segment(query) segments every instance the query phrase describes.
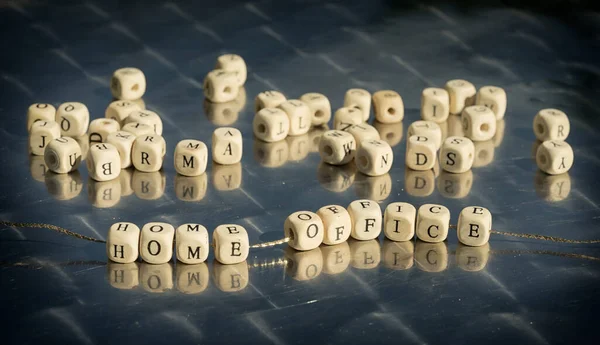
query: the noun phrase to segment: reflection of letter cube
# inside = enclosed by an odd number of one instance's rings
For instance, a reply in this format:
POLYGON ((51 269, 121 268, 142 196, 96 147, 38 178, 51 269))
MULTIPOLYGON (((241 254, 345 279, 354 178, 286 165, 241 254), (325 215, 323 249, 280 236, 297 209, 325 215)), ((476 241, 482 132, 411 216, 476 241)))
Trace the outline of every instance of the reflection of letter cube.
POLYGON ((52 119, 51 121, 40 120, 33 123, 30 129, 29 138, 29 142, 30 152, 34 155, 43 155, 46 147, 53 140, 61 137, 60 126, 52 119))
POLYGON ((228 127, 216 128, 212 136, 212 158, 216 163, 223 164, 234 164, 240 162, 243 152, 242 139, 242 135, 240 131, 234 128, 228 127))
POLYGON ((233 224, 225 224, 217 226, 213 233, 213 244, 215 252, 215 256, 216 260, 223 264, 236 264, 244 261, 247 259, 249 252, 249 240, 247 232, 242 226, 233 224))
POLYGON ((539 168, 547 174, 554 175, 565 173, 572 167, 574 159, 574 154, 572 148, 567 142, 555 140, 544 141, 538 148, 536 155, 536 161, 539 168))
POLYGON ((91 145, 88 153, 87 166, 89 176, 96 181, 106 181, 114 179, 119 176, 121 169, 121 161, 117 148, 111 144, 107 143, 100 143, 91 145))
POLYGON ((219 103, 228 102, 234 100, 237 96, 239 92, 239 81, 236 73, 223 70, 224 69, 217 69, 208 73, 204 81, 204 94, 206 98, 212 102, 219 103))
POLYGON ((186 264, 196 264, 203 263, 207 258, 209 254, 209 239, 207 230, 203 225, 189 223, 179 226, 176 230, 176 254, 179 261, 186 264))
POLYGON ((49 170, 50 170, 56 173, 67 173, 77 169, 81 161, 81 149, 78 143, 73 139, 69 137, 63 137, 52 140, 46 147, 44 153, 44 160, 49 170))
POLYGON ((213 281, 219 290, 226 292, 234 292, 243 290, 249 284, 248 264, 244 261, 237 264, 225 265, 218 262, 219 261, 213 261, 213 281))
POLYGON ((384 233, 387 238, 393 241, 409 241, 414 237, 416 217, 416 210, 414 206, 408 203, 402 202, 389 203, 385 210, 384 219, 384 233))
POLYGON ((474 152, 475 148, 473 143, 470 139, 462 137, 449 137, 444 141, 439 154, 441 166, 443 170, 453 173, 462 173, 467 171, 472 167, 474 160, 474 152))
POLYGON ((541 109, 534 118, 533 125, 534 134, 535 134, 539 141, 556 140, 566 140, 570 131, 570 123, 566 114, 558 109, 541 109))
POLYGON ((146 81, 145 76, 140 69, 131 67, 121 68, 115 71, 111 79, 111 84, 110 86, 113 97, 120 100, 136 100, 141 98, 144 94, 146 90, 146 81))
POLYGON ((132 163, 137 170, 145 172, 155 172, 161 169, 166 149, 166 144, 164 139, 162 136, 154 134, 155 135, 146 135, 137 137, 134 142, 132 150, 132 163))
POLYGON ((152 222, 144 225, 141 231, 140 242, 140 257, 146 262, 152 264, 161 264, 169 262, 171 260, 173 253, 173 243, 175 232, 174 226, 166 223, 152 222))
POLYGON ((408 137, 405 160, 406 166, 414 170, 431 170, 435 164, 436 158, 436 145, 429 137, 421 135, 416 135, 408 137))
POLYGON ((77 102, 68 102, 60 105, 56 113, 55 120, 60 126, 62 136, 76 137, 81 136, 87 132, 89 124, 89 110, 84 104, 77 102))
POLYGON ((106 244, 107 256, 111 261, 121 263, 130 263, 135 261, 138 257, 139 250, 140 230, 138 226, 132 223, 124 222, 120 222, 112 225, 109 229, 106 244))
POLYGON ((322 243, 324 236, 324 226, 320 217, 315 213, 308 211, 300 211, 292 213, 285 221, 284 228, 285 237, 289 237, 289 246, 297 250, 305 251, 317 248, 322 243))
POLYGON ((450 219, 450 211, 445 206, 433 204, 424 204, 418 209, 417 219, 416 234, 419 239, 426 242, 442 242, 447 239, 450 219))
POLYGON ((483 207, 469 206, 462 210, 459 215, 457 227, 457 232, 458 240, 462 243, 469 246, 481 246, 486 244, 489 240, 492 223, 492 216, 489 210, 483 207))
POLYGON ((186 176, 198 176, 204 173, 206 169, 208 157, 208 150, 206 145, 202 141, 187 139, 186 140, 182 140, 177 144, 174 155, 174 162, 175 170, 180 174, 186 176))
POLYGON ((369 240, 377 238, 381 232, 382 226, 382 216, 381 209, 378 203, 374 201, 365 199, 359 199, 350 203, 347 209, 350 215, 352 224, 352 229, 351 236, 357 240, 369 240))

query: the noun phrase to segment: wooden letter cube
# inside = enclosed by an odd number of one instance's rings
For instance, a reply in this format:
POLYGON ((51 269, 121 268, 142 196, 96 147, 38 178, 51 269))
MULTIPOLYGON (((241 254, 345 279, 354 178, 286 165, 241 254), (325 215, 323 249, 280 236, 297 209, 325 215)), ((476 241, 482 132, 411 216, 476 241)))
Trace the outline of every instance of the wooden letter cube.
POLYGON ((140 242, 140 255, 143 261, 152 264, 161 264, 169 262, 171 260, 173 253, 173 244, 175 233, 174 227, 170 224, 157 222, 152 222, 144 225, 141 231, 140 242))
POLYGON ((215 69, 221 69, 226 71, 235 73, 238 86, 243 86, 247 78, 247 67, 245 62, 241 56, 234 54, 226 54, 218 57, 217 62, 215 69))
POLYGON ((450 211, 445 206, 433 204, 424 204, 419 208, 417 216, 416 234, 418 239, 422 241, 435 243, 436 242, 441 242, 445 241, 448 235, 450 216, 450 211))
POLYGON ((114 73, 111 79, 111 86, 110 86, 113 97, 120 100, 136 100, 141 98, 144 94, 146 90, 146 81, 145 76, 140 69, 131 67, 117 69, 114 73))
POLYGON ((566 140, 570 131, 570 123, 566 114, 558 109, 541 109, 534 118, 533 125, 534 134, 536 135, 537 139, 541 141, 554 140, 566 140))
POLYGON ((379 133, 376 128, 366 123, 361 123, 363 124, 353 125, 347 128, 345 131, 353 135, 356 141, 357 149, 363 141, 372 140, 377 140, 381 139, 379 133))
POLYGON ((205 173, 208 159, 208 150, 206 145, 201 141, 189 139, 182 140, 177 144, 174 155, 174 162, 175 170, 180 174, 186 176, 198 176, 205 173))
POLYGON ((494 86, 485 86, 480 88, 477 94, 475 104, 485 106, 489 108, 494 112, 495 116, 498 121, 503 119, 506 111, 507 105, 507 99, 506 92, 502 88, 494 86))
POLYGON ((121 162, 119 152, 116 147, 108 143, 100 143, 98 144, 91 145, 88 153, 87 164, 88 173, 91 178, 97 181, 106 181, 114 179, 119 176, 121 169, 121 162))
POLYGON ((478 105, 480 106, 469 106, 464 109, 461 116, 462 117, 463 129, 466 137, 474 141, 486 141, 492 139, 496 131, 496 124, 497 124, 495 115, 491 109, 485 106, 478 105))
POLYGON ((312 117, 311 111, 307 104, 299 100, 289 100, 280 104, 278 108, 284 111, 287 115, 289 119, 289 136, 297 136, 302 135, 308 133, 311 125, 312 117))
POLYGON ((67 102, 69 103, 64 103, 59 106, 55 116, 55 120, 60 126, 62 136, 77 137, 86 134, 89 124, 89 110, 84 104, 76 102, 67 102))
POLYGON ((286 113, 282 110, 278 108, 264 108, 255 114, 253 121, 253 131, 255 136, 260 140, 267 142, 273 142, 280 141, 286 138, 289 132, 290 126, 290 122, 286 113))
POLYGON ((62 137, 52 140, 46 147, 44 153, 44 160, 49 170, 59 174, 73 171, 77 169, 81 161, 81 149, 78 143, 73 139, 69 137, 62 137))
POLYGON ((387 142, 380 140, 368 140, 363 142, 357 150, 356 155, 356 164, 359 171, 368 176, 380 176, 388 173, 392 166, 394 157, 392 149, 387 142))
POLYGON ((475 148, 473 143, 470 139, 462 137, 448 137, 444 142, 439 153, 439 157, 442 169, 445 171, 453 173, 463 173, 471 169, 474 161, 474 154, 475 148))
POLYGON ((324 236, 324 225, 320 217, 315 213, 308 211, 300 211, 292 213, 285 221, 284 228, 285 237, 289 237, 289 246, 297 250, 305 251, 317 248, 322 243, 324 236))
POLYGON ((304 102, 308 105, 311 110, 312 116, 311 121, 313 126, 318 126, 323 124, 327 124, 331 118, 331 107, 330 103, 328 99, 325 95, 318 93, 306 93, 300 97, 300 100, 304 102))
POLYGON ((434 167, 436 160, 436 145, 428 136, 418 135, 408 137, 405 160, 406 166, 411 169, 423 171, 432 169, 434 167))
POLYGON ((344 130, 348 129, 351 125, 358 125, 363 123, 363 114, 361 110, 357 108, 349 107, 344 107, 337 110, 334 115, 333 128, 337 130, 344 130))
POLYGON ((241 161, 243 151, 242 136, 240 131, 231 127, 222 127, 214 130, 212 137, 212 158, 216 163, 228 165, 237 163, 241 161))
POLYGON ((215 103, 222 103, 232 101, 238 96, 240 86, 237 74, 236 72, 232 72, 221 69, 217 69, 208 73, 204 80, 204 94, 207 99, 215 103))
POLYGON ((409 241, 414 237, 416 220, 416 210, 414 206, 408 203, 402 202, 389 203, 385 210, 384 217, 384 235, 390 240, 399 242, 404 241, 409 241))
POLYGON ((117 100, 110 103, 105 112, 105 118, 113 119, 118 122, 120 126, 124 125, 127 118, 131 113, 135 111, 139 111, 143 110, 137 103, 129 101, 123 100, 117 100))
POLYGON ((367 122, 370 116, 371 104, 371 94, 367 90, 361 89, 349 89, 346 93, 344 99, 344 107, 358 109, 362 114, 362 122, 367 122))
POLYGON ((381 232, 382 228, 382 214, 381 209, 378 203, 374 201, 365 199, 359 199, 350 203, 347 209, 351 217, 352 227, 351 235, 354 239, 363 241, 377 238, 381 232))
POLYGON ((30 152, 34 155, 44 155, 45 148, 53 140, 61 137, 60 127, 53 119, 49 121, 40 120, 33 123, 30 129, 29 138, 29 146, 30 152))
POLYGON ((330 245, 335 245, 346 241, 350 236, 352 226, 352 222, 349 213, 344 207, 337 205, 329 205, 320 208, 317 212, 317 214, 322 220, 324 227, 324 232, 323 243, 330 245))
POLYGON ((108 135, 106 139, 106 143, 110 144, 116 147, 118 151, 120 157, 121 165, 121 169, 126 169, 132 165, 131 154, 132 156, 132 148, 136 137, 134 134, 124 131, 118 131, 108 135))
POLYGON ((376 121, 383 123, 397 123, 402 121, 404 117, 404 106, 402 98, 397 92, 390 90, 384 90, 373 93, 373 105, 376 121))
POLYGON ((105 142, 109 134, 116 132, 120 130, 120 125, 116 120, 103 118, 92 120, 88 129, 89 141, 98 143, 105 142))
POLYGON ((140 110, 136 111, 132 111, 129 115, 125 120, 126 124, 133 123, 140 123, 145 124, 151 126, 154 130, 154 134, 162 135, 163 129, 163 124, 161 119, 159 115, 153 111, 145 110, 140 110))
POLYGON ((319 143, 319 153, 323 161, 329 164, 336 165, 342 165, 348 163, 354 158, 356 151, 356 143, 354 137, 349 133, 337 130, 331 130, 324 133, 319 143))
POLYGON ((409 127, 407 132, 407 136, 410 137, 414 135, 421 136, 425 136, 432 140, 437 150, 441 147, 442 139, 442 132, 440 126, 436 123, 432 121, 424 121, 420 120, 412 123, 409 127))
POLYGON ((27 130, 30 130, 34 122, 41 121, 54 122, 56 118, 56 109, 53 105, 45 103, 36 103, 31 105, 28 109, 27 114, 27 130))
POLYGON ((565 173, 572 167, 574 160, 574 154, 572 148, 567 142, 556 140, 544 141, 538 148, 536 155, 536 162, 539 168, 547 174, 554 175, 565 173))
POLYGON ((223 224, 225 225, 220 225, 213 231, 213 245, 215 252, 215 259, 222 264, 237 264, 246 260, 249 253, 249 240, 247 232, 242 226, 233 224, 223 224))
POLYGON ((149 135, 156 134, 154 130, 153 126, 148 125, 143 123, 135 122, 131 122, 126 124, 122 127, 122 130, 128 132, 132 134, 136 137, 145 135, 149 135))
POLYGON ((160 170, 163 164, 164 156, 166 152, 166 143, 163 137, 159 135, 154 134, 152 135, 146 135, 137 137, 134 142, 132 149, 132 162, 134 167, 138 170, 144 172, 155 172, 160 170))
POLYGON ((449 110, 451 114, 461 114, 464 108, 473 105, 475 100, 476 94, 476 89, 474 85, 466 80, 457 79, 455 80, 450 80, 445 84, 445 88, 449 94, 450 106, 449 110))
POLYGON ((470 246, 482 246, 488 243, 492 226, 492 216, 489 210, 485 208, 476 206, 469 206, 462 210, 459 215, 457 227, 457 232, 458 240, 463 244, 470 246))
POLYGON ((176 256, 179 261, 186 264, 199 264, 205 262, 209 254, 209 237, 207 229, 203 226, 199 224, 188 223, 180 226, 176 229, 176 256))
POLYGON ((281 92, 270 90, 272 91, 265 91, 258 94, 255 100, 255 114, 264 108, 275 108, 282 104, 282 103, 286 101, 286 97, 281 92))
POLYGON ((112 225, 109 229, 106 244, 107 255, 110 261, 121 263, 131 263, 137 260, 139 252, 140 230, 138 226, 132 223, 124 222, 120 222, 112 225))
POLYGON ((423 90, 421 96, 421 118, 426 121, 432 121, 436 123, 441 123, 447 120, 449 115, 450 100, 448 92, 444 89, 431 87, 423 90))

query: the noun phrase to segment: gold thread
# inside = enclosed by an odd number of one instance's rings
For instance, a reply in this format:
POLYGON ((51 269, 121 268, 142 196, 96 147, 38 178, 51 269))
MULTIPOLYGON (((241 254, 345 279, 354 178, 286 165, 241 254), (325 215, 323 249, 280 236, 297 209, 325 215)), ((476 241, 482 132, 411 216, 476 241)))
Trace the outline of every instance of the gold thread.
POLYGON ((49 224, 41 223, 24 223, 20 222, 0 221, 0 225, 8 226, 12 227, 29 228, 43 228, 55 231, 62 234, 89 241, 93 242, 102 243, 106 243, 106 241, 83 235, 69 230, 61 227, 49 224))
POLYGON ((290 241, 290 237, 285 237, 285 238, 278 240, 268 242, 258 243, 260 244, 251 245, 250 248, 263 248, 270 247, 286 243, 290 241))

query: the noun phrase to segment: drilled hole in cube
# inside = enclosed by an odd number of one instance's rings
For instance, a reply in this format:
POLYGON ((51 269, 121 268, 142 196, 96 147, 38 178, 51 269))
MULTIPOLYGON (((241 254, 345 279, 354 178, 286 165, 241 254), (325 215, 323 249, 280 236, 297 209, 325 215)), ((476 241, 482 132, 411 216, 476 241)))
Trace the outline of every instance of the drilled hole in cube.
POLYGON ((232 91, 231 87, 228 86, 224 88, 223 92, 226 93, 231 93, 232 91))
POLYGON ((223 116, 225 117, 229 117, 233 114, 232 113, 231 109, 227 108, 226 107, 223 111, 223 116))
POLYGON ((315 113, 315 117, 319 118, 324 116, 324 112, 320 110, 317 110, 315 113))
POLYGON ((367 168, 369 163, 367 157, 365 156, 361 156, 359 157, 358 158, 358 163, 361 168, 365 169, 367 168))
POLYGON ((486 159, 488 155, 487 151, 483 150, 478 153, 478 158, 482 160, 485 160, 486 159))
POLYGON ((266 126, 263 124, 259 124, 257 127, 257 131, 260 133, 265 133, 266 131, 266 126))
POLYGON ((480 131, 484 132, 488 132, 490 129, 490 127, 488 123, 484 123, 480 125, 480 131))
POLYGON ((393 108, 388 108, 387 112, 391 115, 394 115, 396 112, 397 111, 393 108))
POLYGON ((544 165, 547 163, 547 159, 546 155, 542 154, 543 155, 540 155, 539 159, 541 164, 544 165))
POLYGON ((53 167, 58 165, 58 159, 55 153, 51 153, 48 158, 48 162, 47 162, 49 166, 53 167))
POLYGON ((395 136, 393 132, 390 132, 386 134, 386 139, 391 140, 392 140, 395 136))
POLYGON ((324 149, 324 154, 328 156, 331 156, 333 153, 333 148, 331 146, 327 145, 325 145, 323 151, 324 149))
POLYGON ((131 91, 138 91, 139 89, 139 84, 135 83, 137 84, 135 84, 131 87, 131 91))
POLYGON ((544 126, 541 124, 537 124, 536 129, 537 127, 537 131, 539 134, 543 134, 544 132, 544 126))

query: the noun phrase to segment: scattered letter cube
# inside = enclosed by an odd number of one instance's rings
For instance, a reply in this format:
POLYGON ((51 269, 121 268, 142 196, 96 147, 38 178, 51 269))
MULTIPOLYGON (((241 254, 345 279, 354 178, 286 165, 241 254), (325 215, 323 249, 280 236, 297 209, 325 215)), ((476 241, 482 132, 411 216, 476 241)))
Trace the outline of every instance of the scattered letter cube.
POLYGON ((316 248, 322 243, 324 236, 324 225, 320 217, 315 213, 308 211, 300 211, 292 213, 285 221, 284 228, 285 237, 291 238, 288 242, 289 246, 297 250, 306 251, 316 248))
POLYGON ((179 142, 176 147, 174 155, 174 162, 175 170, 180 174, 186 176, 198 176, 204 173, 206 169, 208 158, 208 150, 206 145, 202 141, 187 139, 179 142))
POLYGON ((457 227, 457 232, 458 240, 463 244, 470 246, 482 246, 488 243, 492 226, 492 216, 489 210, 485 208, 476 206, 471 206, 463 209, 459 215, 457 227))

